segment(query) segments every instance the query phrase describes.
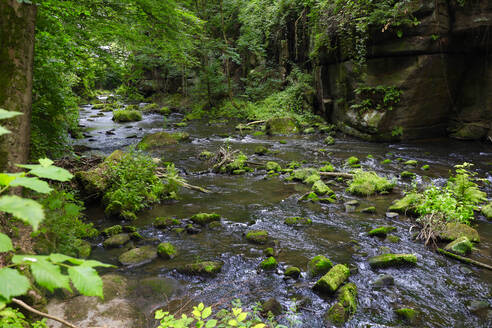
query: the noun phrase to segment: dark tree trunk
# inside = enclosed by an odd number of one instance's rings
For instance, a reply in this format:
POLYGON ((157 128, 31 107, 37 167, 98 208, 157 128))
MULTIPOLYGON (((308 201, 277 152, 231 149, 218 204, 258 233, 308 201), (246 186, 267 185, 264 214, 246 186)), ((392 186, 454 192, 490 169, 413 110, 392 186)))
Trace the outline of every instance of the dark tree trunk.
POLYGON ((17 2, 17 0, 0 0, 0 108, 20 112, 24 115, 5 121, 1 121, 0 125, 7 127, 12 133, 0 137, 0 172, 13 169, 15 163, 24 163, 28 161, 30 132, 30 122, 32 99, 32 86, 33 70, 35 23, 36 17, 36 6, 17 2))

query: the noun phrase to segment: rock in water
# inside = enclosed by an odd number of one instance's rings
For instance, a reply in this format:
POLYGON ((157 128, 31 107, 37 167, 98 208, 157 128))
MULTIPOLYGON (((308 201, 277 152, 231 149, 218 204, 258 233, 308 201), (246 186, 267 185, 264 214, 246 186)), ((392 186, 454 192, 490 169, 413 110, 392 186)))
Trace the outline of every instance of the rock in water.
POLYGON ((336 290, 340 287, 341 284, 347 280, 350 275, 350 269, 345 265, 341 264, 337 264, 327 273, 323 277, 319 279, 313 287, 313 289, 322 293, 329 294, 334 294, 336 290))

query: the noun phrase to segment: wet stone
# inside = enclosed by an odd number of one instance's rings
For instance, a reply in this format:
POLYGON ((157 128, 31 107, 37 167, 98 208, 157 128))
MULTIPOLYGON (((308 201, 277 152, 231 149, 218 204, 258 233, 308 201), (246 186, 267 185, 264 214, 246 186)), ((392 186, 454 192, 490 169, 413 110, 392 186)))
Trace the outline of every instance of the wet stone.
POLYGON ((386 212, 385 216, 387 217, 385 218, 392 219, 397 219, 399 216, 399 214, 395 212, 386 212))
POLYGON ((374 287, 379 288, 393 286, 394 284, 394 277, 388 274, 383 274, 381 275, 380 275, 370 284, 374 287))

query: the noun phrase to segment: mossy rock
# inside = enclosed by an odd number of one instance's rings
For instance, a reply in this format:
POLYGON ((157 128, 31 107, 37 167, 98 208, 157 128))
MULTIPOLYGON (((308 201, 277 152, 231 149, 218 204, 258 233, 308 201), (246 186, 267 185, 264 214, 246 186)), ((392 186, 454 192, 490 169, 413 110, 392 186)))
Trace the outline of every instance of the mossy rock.
POLYGON ((250 242, 255 244, 264 245, 268 243, 269 241, 269 235, 267 231, 265 230, 252 230, 254 231, 249 231, 246 235, 246 239, 250 242))
POLYGON ((254 152, 256 155, 260 155, 261 156, 266 154, 270 151, 269 150, 267 147, 263 146, 260 145, 255 148, 254 152))
POLYGON ((481 211, 484 216, 489 219, 492 219, 492 202, 491 202, 487 205, 482 207, 481 211))
POLYGON ((214 276, 220 272, 223 265, 223 263, 219 261, 204 261, 202 262, 187 264, 184 267, 178 268, 178 271, 185 274, 194 275, 210 276, 214 276))
POLYGON ((87 241, 79 239, 78 239, 74 241, 74 245, 76 249, 78 259, 79 258, 85 259, 87 258, 91 255, 92 249, 92 244, 87 241))
POLYGON ((439 234, 439 238, 445 241, 453 241, 462 237, 467 237, 470 241, 475 242, 480 242, 480 238, 477 230, 465 224, 459 223, 447 223, 444 231, 439 234))
POLYGON ((107 167, 99 166, 87 171, 81 171, 76 173, 75 176, 78 183, 83 194, 91 197, 92 198, 101 198, 109 186, 108 184, 107 167))
POLYGON ((417 319, 418 313, 416 310, 409 308, 401 308, 395 310, 395 313, 399 319, 400 319, 407 323, 412 325, 416 323, 417 319))
POLYGON ((396 228, 392 226, 382 226, 369 231, 368 235, 371 236, 386 237, 388 233, 393 231, 397 229, 396 228))
POLYGON ((121 247, 127 243, 130 239, 130 235, 127 233, 119 233, 121 234, 112 235, 114 236, 110 237, 103 242, 103 246, 106 248, 114 248, 121 247))
POLYGON ((184 122, 177 122, 179 123, 175 123, 174 126, 177 127, 187 127, 188 125, 188 123, 184 122))
POLYGON ((165 106, 163 106, 159 111, 159 113, 166 116, 170 114, 171 114, 171 109, 169 107, 165 106))
POLYGON ((141 150, 145 150, 157 148, 175 144, 178 144, 179 142, 188 141, 190 138, 189 134, 185 132, 169 133, 163 131, 147 135, 138 143, 137 148, 141 150))
POLYGON ((406 160, 408 161, 404 162, 404 165, 412 166, 416 166, 418 165, 418 161, 414 160, 406 160))
POLYGON ((281 315, 283 311, 282 306, 275 298, 271 298, 261 304, 261 313, 267 316, 270 313, 275 316, 281 315))
POLYGON ((353 167, 357 166, 360 162, 360 160, 356 157, 354 156, 349 157, 346 161, 346 164, 349 166, 353 167))
POLYGON ((419 194, 414 193, 410 193, 401 199, 394 201, 392 205, 388 208, 388 211, 403 214, 407 214, 414 215, 416 214, 415 209, 416 204, 420 203, 421 197, 419 194))
POLYGON ((304 135, 305 134, 314 134, 316 131, 314 127, 310 127, 303 130, 304 135))
POLYGON ((155 103, 151 103, 146 105, 142 108, 142 111, 146 112, 159 113, 160 111, 159 105, 155 103))
POLYGON ((170 243, 166 242, 164 243, 160 243, 157 248, 157 252, 158 256, 164 259, 172 259, 176 257, 177 255, 177 251, 173 245, 170 243))
POLYGON ((268 135, 283 134, 290 134, 299 132, 299 128, 295 119, 287 117, 282 118, 275 118, 269 119, 266 123, 266 132, 268 135))
POLYGON ((390 267, 411 266, 416 265, 417 261, 417 257, 413 254, 385 254, 377 256, 369 258, 369 263, 372 268, 385 268, 390 267))
POLYGON ((214 157, 214 153, 213 153, 209 151, 204 151, 199 154, 199 158, 203 160, 208 160, 214 157))
POLYGON ((325 320, 333 324, 338 325, 342 325, 348 321, 352 315, 354 315, 357 309, 357 286, 353 283, 349 283, 340 288, 337 294, 337 298, 338 302, 333 305, 328 311, 325 316, 325 320))
POLYGON ((269 271, 273 270, 277 268, 278 264, 277 260, 272 256, 271 256, 264 260, 260 263, 260 267, 262 270, 269 271))
POLYGON ((268 171, 281 172, 282 168, 281 167, 277 162, 270 161, 266 163, 266 170, 268 171))
POLYGON ((284 273, 285 276, 288 277, 295 279, 298 279, 301 273, 301 271, 299 268, 291 266, 290 266, 288 267, 287 267, 284 273))
POLYGON ((104 235, 108 237, 115 236, 113 235, 119 234, 123 232, 123 227, 120 225, 116 225, 109 227, 103 230, 102 233, 104 235))
POLYGON ((368 207, 367 207, 360 210, 361 213, 364 213, 375 214, 377 211, 376 207, 372 206, 368 207))
POLYGON ((445 246, 444 249, 460 255, 464 255, 468 254, 472 251, 473 247, 473 243, 465 236, 463 236, 453 241, 445 246))
POLYGON ((298 168, 300 169, 295 169, 292 173, 293 180, 304 181, 309 177, 313 175, 317 175, 319 178, 319 174, 316 169, 312 168, 298 168))
POLYGON ((345 265, 341 264, 337 264, 327 273, 317 281, 313 287, 314 290, 322 293, 331 295, 335 293, 338 288, 349 278, 350 272, 349 268, 345 265))
POLYGON ((403 179, 411 179, 415 178, 416 174, 408 171, 404 171, 400 173, 400 177, 403 179))
POLYGON ((117 163, 121 161, 125 155, 125 154, 126 153, 121 150, 115 150, 108 156, 104 159, 104 162, 107 163, 117 163))
POLYGON ((430 166, 426 164, 427 165, 423 165, 421 168, 421 170, 426 171, 430 169, 430 166))
POLYGON ((314 192, 319 196, 329 195, 334 194, 333 190, 326 185, 322 180, 318 180, 313 184, 312 188, 313 192, 314 192))
POLYGON ((317 174, 313 174, 304 179, 303 182, 306 184, 313 185, 317 182, 321 180, 321 179, 320 175, 316 173, 317 174))
POLYGON ((173 226, 180 225, 181 223, 179 219, 168 217, 156 217, 153 222, 153 226, 159 229, 163 229, 172 227, 173 226))
POLYGON ((381 161, 380 164, 384 165, 389 164, 393 163, 392 162, 392 160, 390 159, 385 159, 381 161))
POLYGON ((327 164, 319 169, 320 172, 334 172, 335 170, 334 166, 330 163, 327 164))
POLYGON ((312 220, 308 218, 298 217, 287 217, 284 222, 286 225, 293 226, 309 225, 312 224, 312 220))
POLYGON ((387 241, 392 243, 396 243, 400 242, 401 238, 395 235, 387 235, 386 239, 387 241))
POLYGON ((219 214, 213 213, 199 213, 192 216, 191 219, 194 223, 199 224, 203 226, 215 221, 220 221, 221 217, 219 214))
POLYGON ((142 115, 140 111, 136 110, 129 110, 125 109, 123 110, 119 110, 113 111, 113 121, 118 122, 130 122, 141 121, 142 119, 142 115))
POLYGON ((335 143, 335 138, 331 136, 327 136, 324 141, 325 144, 328 145, 334 145, 335 143))
POLYGON ((263 253, 267 256, 269 256, 267 257, 273 256, 275 255, 275 251, 274 248, 270 247, 269 247, 265 249, 263 253))
POLYGON ((92 109, 97 110, 101 109, 106 106, 105 105, 104 103, 97 103, 99 104, 94 104, 92 105, 92 109))
POLYGON ((369 196, 378 193, 383 193, 391 191, 395 184, 391 182, 383 177, 378 176, 375 172, 370 171, 356 170, 347 190, 350 193, 361 196, 369 196))
POLYGON ((322 255, 317 255, 309 261, 307 267, 309 275, 314 277, 317 276, 323 275, 329 272, 330 270, 333 266, 332 262, 326 257, 322 255))
POLYGON ((136 248, 132 249, 120 255, 118 259, 121 264, 127 266, 133 266, 142 265, 150 262, 158 257, 155 247, 151 246, 142 246, 144 247, 136 248))

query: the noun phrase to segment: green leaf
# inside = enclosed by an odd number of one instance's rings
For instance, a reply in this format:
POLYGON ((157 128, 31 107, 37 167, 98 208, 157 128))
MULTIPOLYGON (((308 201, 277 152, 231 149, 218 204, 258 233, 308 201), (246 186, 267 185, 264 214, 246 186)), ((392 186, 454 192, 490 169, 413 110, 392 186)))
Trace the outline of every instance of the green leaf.
POLYGON ((32 273, 34 277, 36 282, 41 286, 47 289, 51 292, 56 288, 63 288, 71 291, 69 280, 68 276, 61 274, 60 267, 49 262, 43 260, 34 262, 30 265, 32 273))
POLYGON ((47 158, 42 158, 44 159, 39 159, 39 162, 42 167, 47 167, 51 166, 54 162, 51 159, 47 158))
POLYGON ((217 320, 213 319, 208 321, 207 322, 205 326, 207 328, 212 328, 216 327, 217 323, 217 320))
POLYGON ((116 267, 113 265, 104 263, 94 260, 81 260, 83 261, 80 265, 80 266, 89 267, 116 267))
POLYGON ((81 264, 85 261, 80 259, 79 259, 68 256, 63 254, 55 253, 51 253, 49 256, 51 262, 56 263, 62 263, 67 261, 77 265, 81 264))
POLYGON ((0 310, 4 309, 6 306, 7 301, 3 298, 1 296, 0 299, 0 310))
POLYGON ((37 178, 27 177, 20 177, 13 180, 10 184, 10 186, 20 186, 25 187, 40 193, 49 193, 53 190, 49 185, 48 183, 44 181, 37 178))
POLYGON ((237 318, 238 321, 241 322, 245 320, 247 316, 248 313, 244 312, 240 314, 239 315, 237 318))
POLYGON ((37 176, 43 178, 64 182, 71 180, 73 176, 70 172, 62 168, 56 167, 57 166, 52 166, 44 167, 40 165, 37 166, 33 168, 32 168, 30 172, 29 173, 37 176))
POLYGON ((11 260, 13 264, 19 264, 28 262, 32 263, 34 262, 47 260, 49 257, 50 256, 40 255, 25 254, 23 255, 14 255, 11 260))
POLYGON ((16 196, 2 196, 0 199, 0 211, 12 214, 15 217, 31 225, 34 231, 38 229, 39 224, 45 217, 43 209, 41 205, 35 201, 30 199, 26 199, 16 196))
POLYGON ((0 108, 0 120, 4 119, 8 119, 23 114, 20 112, 13 111, 9 111, 0 108))
POLYGON ((212 311, 211 307, 207 307, 203 310, 202 314, 202 318, 205 319, 211 315, 212 311))
POLYGON ((68 268, 68 273, 73 284, 83 295, 90 296, 98 296, 103 298, 103 283, 96 270, 91 267, 85 266, 76 266, 68 268))
POLYGON ((2 233, 0 233, 0 252, 6 252, 15 250, 13 248, 13 246, 11 240, 8 236, 2 233))
POLYGON ((24 173, 16 174, 0 173, 0 185, 4 186, 8 186, 12 181, 21 176, 25 174, 24 173))
POLYGON ((16 270, 8 268, 2 268, 0 271, 0 296, 10 302, 11 297, 19 296, 25 294, 29 290, 30 286, 30 282, 26 277, 22 275, 16 270))
POLYGON ((0 136, 3 135, 11 133, 11 131, 7 129, 2 126, 0 126, 0 136))

